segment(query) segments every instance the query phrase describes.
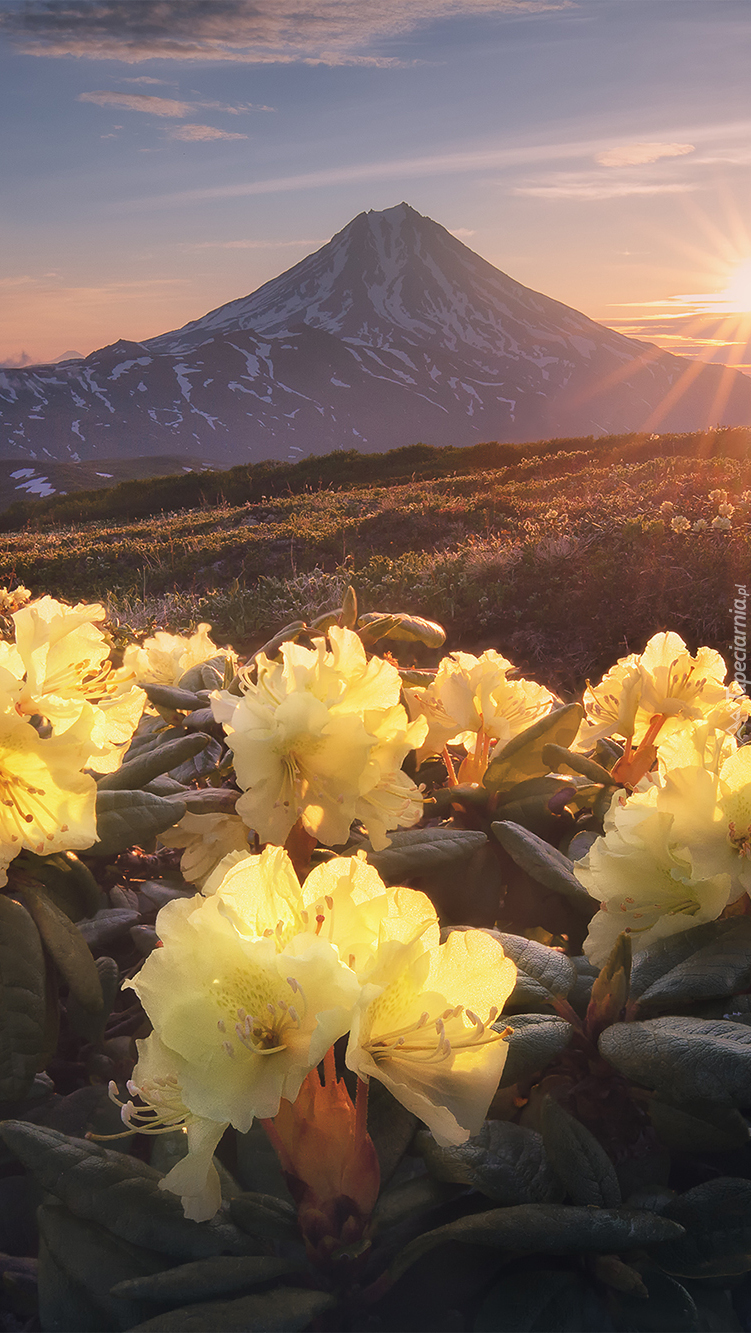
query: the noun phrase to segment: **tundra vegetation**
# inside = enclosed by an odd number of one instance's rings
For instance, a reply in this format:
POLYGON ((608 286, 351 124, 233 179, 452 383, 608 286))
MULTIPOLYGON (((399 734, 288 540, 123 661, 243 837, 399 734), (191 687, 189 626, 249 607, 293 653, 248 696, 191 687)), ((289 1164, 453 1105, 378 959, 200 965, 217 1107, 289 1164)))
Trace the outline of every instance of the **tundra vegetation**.
POLYGON ((746 458, 679 454, 608 463, 606 453, 567 449, 477 472, 273 495, 185 512, 45 527, 42 510, 4 539, 7 587, 0 590, 0 1319, 7 1330, 382 1330, 607 1331, 751 1328, 751 707, 744 667, 751 469, 746 458))

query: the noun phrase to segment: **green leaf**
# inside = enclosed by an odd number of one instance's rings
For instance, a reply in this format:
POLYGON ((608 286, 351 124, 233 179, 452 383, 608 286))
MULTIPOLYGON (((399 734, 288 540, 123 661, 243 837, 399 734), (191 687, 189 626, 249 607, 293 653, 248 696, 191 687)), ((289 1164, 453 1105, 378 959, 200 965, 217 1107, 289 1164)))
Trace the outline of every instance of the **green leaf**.
POLYGON ((64 1135, 54 1130, 16 1120, 7 1120, 0 1125, 0 1135, 17 1157, 34 1175, 40 1186, 54 1195, 78 1217, 106 1228, 115 1235, 134 1244, 179 1258, 203 1258, 220 1253, 248 1253, 247 1239, 220 1215, 206 1223, 197 1223, 185 1218, 178 1196, 159 1189, 160 1174, 138 1159, 103 1148, 98 1144, 64 1135))
POLYGON ((234 1196, 230 1202, 230 1214, 235 1224, 247 1235, 263 1241, 276 1240, 288 1242, 299 1240, 299 1233, 296 1210, 291 1204, 275 1196, 249 1191, 234 1196))
POLYGON ((93 916, 107 902, 102 891, 88 868, 71 852, 60 853, 44 857, 25 851, 16 861, 14 869, 23 870, 43 885, 48 895, 71 921, 78 922, 81 918, 93 916))
MULTIPOLYGON (((571 1024, 560 1018, 546 1014, 518 1014, 510 1017, 512 1033, 507 1039, 509 1050, 500 1085, 504 1087, 524 1081, 545 1070, 549 1063, 567 1048, 574 1030, 571 1024)), ((503 1018, 494 1026, 500 1027, 503 1018)))
POLYGON ((549 767, 542 758, 543 749, 550 743, 567 747, 575 738, 585 711, 579 703, 572 703, 551 712, 511 740, 490 763, 484 778, 484 785, 491 792, 506 791, 518 782, 549 772, 549 767))
POLYGON ((81 1006, 71 993, 66 1004, 66 1010, 69 1023, 74 1032, 88 1042, 96 1043, 102 1040, 107 1019, 111 1012, 120 984, 119 968, 115 960, 105 955, 96 959, 95 963, 101 988, 103 1000, 102 1008, 97 1013, 92 1013, 81 1006))
POLYGON ((662 1142, 669 1148, 684 1153, 720 1152, 731 1151, 742 1147, 749 1142, 749 1127, 747 1121, 736 1108, 715 1102, 694 1102, 677 1105, 665 1099, 652 1098, 648 1104, 648 1112, 653 1126, 662 1142))
POLYGON ((244 1189, 260 1195, 273 1195, 289 1204, 291 1197, 281 1169, 278 1157, 260 1121, 255 1120, 248 1132, 236 1135, 236 1164, 235 1173, 239 1182, 244 1189))
POLYGON ((151 838, 179 822, 187 811, 183 802, 158 797, 138 790, 107 790, 98 792, 96 804, 97 829, 100 840, 87 850, 87 856, 111 857, 135 845, 141 846, 151 838))
POLYGON ((478 848, 487 844, 487 836, 481 831, 439 827, 437 828, 398 830, 389 833, 391 845, 380 851, 373 851, 366 842, 365 847, 368 863, 372 864, 387 884, 398 884, 411 877, 430 873, 469 859, 478 848))
POLYGON ((473 1326, 475 1333, 611 1333, 614 1327, 602 1302, 593 1288, 580 1273, 566 1269, 536 1269, 517 1274, 505 1272, 483 1301, 473 1326))
POLYGON ((639 1004, 640 1014, 714 998, 728 996, 746 990, 751 984, 751 918, 745 916, 731 919, 732 928, 694 952, 665 973, 641 993, 639 1004))
POLYGON ((0 1102, 13 1101, 23 1097, 30 1088, 43 1056, 45 1043, 45 963, 38 931, 26 908, 6 895, 0 895, 0 1102))
POLYGON ((196 692, 184 688, 156 683, 145 683, 141 687, 145 692, 149 700, 155 707, 169 710, 180 711, 188 713, 206 706, 206 697, 201 698, 196 692))
POLYGON ((532 879, 564 897, 589 920, 596 910, 596 904, 573 873, 571 861, 559 851, 534 833, 514 822, 503 820, 492 823, 492 832, 517 865, 527 872, 532 879))
POLYGON ((225 654, 221 653, 187 669, 180 678, 177 683, 178 688, 194 692, 222 688, 226 668, 228 660, 225 654))
POLYGON ((556 998, 565 996, 576 981, 577 974, 573 962, 563 954, 547 946, 520 936, 498 932, 498 937, 506 954, 517 965, 517 981, 506 1007, 523 1009, 528 1003, 540 1002, 551 1003, 556 998))
MULTIPOLYGON (((170 775, 176 780, 182 783, 189 784, 213 772, 221 762, 224 749, 222 743, 213 737, 209 737, 207 745, 199 752, 181 763, 170 770, 170 775)), ((199 731, 192 734, 205 737, 206 733, 199 731)))
POLYGON ((733 931, 737 918, 704 923, 689 930, 677 933, 655 943, 634 955, 632 967, 630 992, 632 998, 639 998, 661 978, 705 946, 733 931))
POLYGON ((173 770, 202 752, 209 745, 210 737, 204 733, 199 732, 162 743, 142 755, 127 759, 117 771, 101 778, 98 784, 99 799, 104 791, 137 791, 150 781, 173 770))
POLYGON ((112 1295, 125 1298, 174 1303, 178 1301, 182 1304, 236 1293, 271 1282, 295 1270, 287 1260, 266 1256, 217 1256, 172 1268, 144 1277, 132 1277, 119 1283, 112 1288, 112 1295))
POLYGON ((591 782, 611 787, 616 785, 609 771, 592 759, 556 744, 548 744, 542 749, 542 760, 552 770, 557 772, 568 769, 577 774, 588 778, 591 782))
POLYGON ((335 1303, 333 1296, 326 1292, 292 1287, 278 1287, 271 1291, 249 1295, 233 1301, 202 1303, 173 1310, 134 1326, 131 1333, 205 1333, 208 1329, 213 1333, 290 1333, 307 1328, 312 1321, 335 1303))
POLYGON ((668 1272, 679 1277, 698 1278, 729 1276, 751 1271, 751 1181, 732 1177, 720 1177, 697 1186, 672 1200, 665 1209, 664 1216, 677 1222, 685 1228, 685 1236, 660 1244, 654 1251, 654 1258, 668 1272))
POLYGON ((40 1234, 46 1253, 41 1254, 39 1279, 40 1313, 45 1329, 59 1328, 60 1272, 67 1278, 68 1296, 76 1300, 83 1293, 91 1308, 91 1316, 99 1315, 99 1322, 89 1323, 88 1328, 94 1333, 107 1329, 127 1329, 151 1311, 140 1302, 111 1296, 111 1288, 127 1279, 139 1278, 156 1272, 165 1262, 162 1256, 155 1257, 148 1250, 117 1240, 104 1229, 81 1220, 59 1204, 45 1204, 37 1211, 40 1234), (48 1276, 47 1255, 53 1259, 54 1266, 48 1276))
POLYGON ((415 1223, 462 1192, 458 1187, 434 1178, 430 1174, 411 1178, 381 1192, 373 1214, 373 1220, 376 1230, 385 1234, 391 1228, 409 1221, 415 1223))
POLYGON ((541 1128, 544 1147, 554 1171, 560 1179, 573 1203, 579 1205, 593 1205, 606 1208, 618 1208, 622 1201, 620 1185, 611 1159, 589 1130, 549 1096, 544 1096, 541 1107, 541 1128))
POLYGON ((742 1107, 751 1104, 751 1028, 729 1021, 666 1016, 642 1022, 615 1024, 603 1032, 599 1041, 599 1049, 604 1058, 633 1082, 665 1092, 678 1102, 700 1100, 733 1102, 742 1107))
POLYGON ((648 1293, 647 1299, 620 1293, 613 1299, 613 1312, 617 1328, 626 1330, 630 1333, 698 1333, 703 1327, 694 1301, 684 1286, 664 1273, 648 1269, 641 1274, 648 1293))
POLYGON ((30 914, 34 920, 44 945, 53 959, 62 977, 67 984, 71 993, 82 1007, 91 1014, 102 1014, 104 1002, 99 974, 90 950, 79 930, 50 898, 42 887, 33 881, 24 879, 23 895, 30 914))
POLYGON ((562 1195, 544 1148, 541 1136, 531 1129, 506 1121, 486 1121, 480 1133, 461 1145, 443 1148, 438 1145, 429 1130, 420 1131, 415 1138, 415 1147, 424 1159, 432 1176, 441 1181, 471 1186, 498 1204, 511 1205, 559 1201, 562 1195))
POLYGON ((368 1105, 368 1130, 379 1160, 381 1184, 385 1186, 392 1177, 413 1139, 418 1122, 417 1117, 398 1102, 383 1084, 371 1078, 368 1105))
POLYGON ((447 1241, 459 1241, 515 1253, 546 1253, 563 1254, 584 1251, 608 1253, 651 1245, 681 1236, 683 1230, 674 1221, 649 1213, 626 1209, 610 1210, 555 1204, 528 1204, 497 1209, 460 1218, 415 1239, 398 1255, 390 1270, 393 1282, 424 1254, 447 1241))
POLYGON ((386 615, 374 611, 361 616, 358 621, 358 632, 365 630, 369 634, 371 643, 377 641, 371 637, 377 629, 381 630, 377 637, 410 642, 420 642, 431 648, 439 648, 446 640, 446 631, 440 624, 420 617, 401 613, 386 615), (387 622, 392 622, 389 628, 380 628, 387 622))
MULTIPOLYGON (((496 813, 499 821, 512 822, 528 830, 549 845, 559 837, 565 821, 570 821, 571 817, 567 811, 563 817, 553 806, 553 797, 567 805, 575 793, 575 788, 563 779, 556 777, 544 776, 517 783, 506 792, 495 798, 497 805, 496 813)), ((485 788, 477 788, 481 793, 485 788)))

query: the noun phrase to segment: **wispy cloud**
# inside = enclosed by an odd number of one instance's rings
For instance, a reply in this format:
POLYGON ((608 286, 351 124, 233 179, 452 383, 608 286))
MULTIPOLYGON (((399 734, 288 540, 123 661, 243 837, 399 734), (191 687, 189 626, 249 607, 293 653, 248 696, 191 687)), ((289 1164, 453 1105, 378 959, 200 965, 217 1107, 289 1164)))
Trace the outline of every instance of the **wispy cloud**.
POLYGON ((207 125, 189 123, 172 128, 169 132, 169 137, 176 140, 189 141, 236 140, 244 140, 248 138, 247 134, 226 131, 207 125))
POLYGON ((193 109, 192 104, 176 100, 140 93, 121 93, 105 90, 96 90, 89 92, 84 92, 78 95, 77 100, 103 106, 112 106, 122 109, 146 113, 160 117, 175 118, 183 118, 191 113, 193 109))
POLYGON ((697 185, 690 181, 673 182, 648 182, 633 180, 609 180, 566 173, 556 173, 550 178, 513 187, 512 194, 554 200, 565 199, 589 201, 641 196, 688 193, 696 189, 697 185))
POLYGON ((532 16, 576 7, 575 0, 408 0, 301 0, 137 0, 66 0, 14 0, 0 17, 0 26, 25 54, 56 57, 69 56, 137 63, 146 59, 256 63, 360 64, 382 66, 403 64, 399 58, 372 49, 430 23, 469 14, 532 16))
POLYGON ((696 150, 694 144, 668 143, 632 143, 632 144, 616 146, 595 154, 595 160, 599 165, 607 167, 617 167, 634 166, 653 163, 663 158, 681 156, 696 150))
POLYGON ((147 85, 155 85, 168 86, 167 81, 155 77, 145 76, 128 77, 122 76, 120 82, 147 85))
MULTIPOLYGON (((401 158, 365 163, 359 162, 310 172, 243 182, 221 186, 200 188, 133 201, 129 207, 160 206, 206 200, 283 193, 349 183, 388 180, 394 181, 424 177, 483 172, 557 161, 590 161, 595 153, 604 149, 605 145, 602 139, 562 143, 527 144, 511 147, 460 150, 419 157, 401 158)), ((613 197, 633 193, 682 193, 695 187, 690 183, 651 183, 615 181, 603 178, 600 173, 560 173, 524 183, 518 188, 525 193, 542 193, 540 197, 613 197), (608 191, 597 195, 596 190, 608 191)))
POLYGON ((476 233, 474 229, 464 228, 458 228, 454 229, 448 229, 455 238, 462 240, 474 236, 476 233))

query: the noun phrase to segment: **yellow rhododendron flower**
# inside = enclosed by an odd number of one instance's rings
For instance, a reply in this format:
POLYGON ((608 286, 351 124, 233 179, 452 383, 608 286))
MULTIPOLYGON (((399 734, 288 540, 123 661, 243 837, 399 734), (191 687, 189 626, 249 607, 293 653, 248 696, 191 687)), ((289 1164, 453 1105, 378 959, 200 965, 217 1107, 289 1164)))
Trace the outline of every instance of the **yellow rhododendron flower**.
POLYGON ((719 917, 727 905, 751 887, 751 753, 746 757, 742 748, 725 761, 718 775, 699 767, 669 770, 662 785, 625 797, 621 792, 615 796, 605 820, 605 833, 574 866, 575 875, 602 906, 591 921, 584 951, 594 964, 602 965, 622 930, 631 935, 635 952, 657 940, 719 917))
MULTIPOLYGON (((426 1123, 441 1146, 462 1143, 479 1132, 499 1082, 507 1054, 504 1034, 491 1027, 516 983, 516 969, 498 940, 482 930, 452 931, 445 943, 441 943, 437 920, 412 941, 385 939, 379 949, 378 961, 363 989, 353 1014, 346 1063, 364 1081, 374 1078, 383 1083, 397 1100, 426 1123)), ((403 915, 409 917, 409 889, 398 890, 403 915)))
POLYGON ((41 855, 66 850, 80 850, 91 846, 97 839, 95 809, 96 785, 92 777, 81 771, 88 761, 94 710, 90 705, 84 705, 76 723, 62 736, 41 737, 31 723, 18 713, 17 683, 4 671, 0 683, 0 886, 7 883, 7 869, 11 861, 24 849, 41 855))
POLYGON ((400 770, 407 753, 421 743, 426 727, 423 721, 411 724, 399 702, 401 683, 397 669, 379 658, 367 658, 360 638, 347 629, 330 629, 331 652, 320 639, 312 651, 291 642, 281 645, 281 663, 259 655, 257 683, 245 679, 243 695, 239 698, 225 691, 212 694, 213 715, 224 724, 238 782, 244 791, 236 810, 264 841, 283 844, 298 818, 307 832, 329 846, 347 842, 353 820, 361 819, 376 849, 388 844, 386 829, 412 826, 422 815, 422 800, 414 784, 400 770))
POLYGON ((248 854, 248 837, 250 830, 238 815, 217 813, 195 814, 187 813, 175 826, 159 834, 159 840, 164 846, 185 848, 180 863, 180 871, 185 880, 202 888, 224 858, 233 851, 248 854))
POLYGON ((99 773, 112 772, 119 766, 143 711, 146 697, 135 685, 132 671, 114 668, 108 660, 111 648, 103 632, 95 626, 105 618, 104 606, 95 603, 70 606, 46 595, 15 612, 12 617, 15 628, 15 644, 0 644, 0 664, 23 683, 18 702, 20 711, 30 716, 40 715, 49 721, 54 735, 62 735, 71 728, 89 703, 94 705, 89 765, 99 773))
POLYGON ((556 699, 547 689, 529 680, 509 680, 507 672, 514 670, 513 663, 493 650, 488 650, 479 658, 459 651, 442 659, 434 680, 429 686, 409 688, 404 691, 412 717, 426 717, 429 725, 428 733, 418 753, 419 762, 431 754, 440 754, 448 743, 462 744, 468 750, 485 740, 485 760, 491 742, 504 745, 548 712, 556 699))
POLYGON ((211 626, 202 622, 190 637, 171 634, 165 631, 158 631, 140 646, 132 645, 127 648, 124 655, 124 667, 132 673, 139 683, 148 684, 176 685, 188 669, 215 657, 222 651, 211 639, 209 633, 211 626))
POLYGON ((595 687, 588 687, 584 695, 585 716, 576 743, 577 749, 590 750, 599 737, 616 736, 631 744, 654 743, 659 734, 659 744, 675 731, 702 721, 719 730, 734 731, 751 709, 751 703, 736 682, 724 683, 728 667, 718 652, 703 646, 693 658, 680 636, 671 632, 654 635, 641 655, 633 654, 620 660, 595 687))
POLYGON ((130 1096, 139 1098, 139 1106, 131 1100, 124 1103, 120 1100, 114 1082, 109 1085, 110 1098, 121 1108, 121 1117, 129 1132, 152 1134, 171 1133, 182 1128, 187 1139, 187 1154, 158 1182, 159 1188, 180 1195, 185 1217, 199 1222, 213 1218, 221 1203, 220 1180, 213 1160, 214 1152, 229 1122, 206 1119, 193 1114, 184 1103, 180 1077, 186 1066, 184 1061, 162 1043, 155 1033, 144 1040, 137 1040, 138 1060, 127 1086, 130 1096))
POLYGON ((153 951, 135 978, 126 984, 136 990, 162 1042, 186 1062, 180 1076, 184 1104, 196 1115, 215 1121, 228 1121, 245 1133, 255 1117, 274 1117, 282 1095, 293 1102, 307 1073, 319 1063, 330 1046, 348 1030, 350 1013, 359 989, 355 974, 341 961, 334 945, 310 931, 279 941, 271 924, 257 934, 258 918, 246 922, 237 909, 230 918, 220 893, 205 898, 172 901, 160 911, 156 925, 164 946, 153 951))

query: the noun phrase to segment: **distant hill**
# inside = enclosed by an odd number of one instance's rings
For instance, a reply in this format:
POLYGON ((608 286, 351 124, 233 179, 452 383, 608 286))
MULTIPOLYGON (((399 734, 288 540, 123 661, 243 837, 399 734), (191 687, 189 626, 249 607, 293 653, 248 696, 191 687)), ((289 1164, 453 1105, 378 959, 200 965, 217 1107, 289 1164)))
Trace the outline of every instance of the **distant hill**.
POLYGON ((17 459, 0 461, 0 512, 16 501, 61 497, 84 490, 93 491, 107 489, 123 481, 197 472, 210 465, 199 459, 164 455, 149 457, 105 459, 97 460, 94 465, 49 460, 43 463, 33 463, 17 459))
POLYGON ((37 463, 93 461, 159 455, 209 458, 214 467, 270 459, 288 461, 338 450, 378 452, 415 443, 468 446, 490 438, 508 442, 641 431, 684 432, 719 424, 751 425, 751 379, 734 370, 673 355, 605 328, 578 312, 516 282, 462 244, 440 225, 403 203, 386 211, 361 213, 322 248, 252 294, 232 301, 182 328, 140 343, 120 341, 66 364, 0 370, 0 456, 37 463))
MULTIPOLYGON (((168 475, 165 464, 176 462, 170 458, 134 460, 132 464, 154 464, 153 471, 128 478, 111 487, 104 483, 94 489, 60 490, 56 496, 10 503, 0 515, 0 532, 19 531, 28 524, 45 528, 85 522, 129 521, 187 510, 256 503, 269 498, 370 485, 376 488, 418 480, 465 476, 492 468, 525 474, 533 463, 557 469, 559 460, 600 468, 668 457, 748 460, 751 456, 751 428, 722 428, 716 430, 677 435, 638 434, 547 440, 522 445, 488 442, 460 449, 417 444, 379 454, 362 454, 355 450, 308 457, 292 464, 267 460, 251 465, 241 465, 221 471, 183 464, 178 475, 168 475)), ((92 469, 70 464, 66 471, 82 484, 92 469)), ((3 467, 25 472, 32 470, 0 462, 0 481, 3 467)))

